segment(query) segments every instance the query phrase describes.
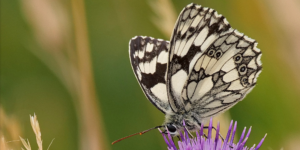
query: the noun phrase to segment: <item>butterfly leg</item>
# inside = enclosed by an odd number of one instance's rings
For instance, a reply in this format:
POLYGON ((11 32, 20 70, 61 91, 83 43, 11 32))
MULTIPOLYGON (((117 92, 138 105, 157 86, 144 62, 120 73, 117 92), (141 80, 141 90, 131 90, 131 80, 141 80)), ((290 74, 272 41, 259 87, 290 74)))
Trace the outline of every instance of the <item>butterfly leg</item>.
MULTIPOLYGON (((223 136, 219 133, 219 135, 223 142, 224 142, 224 140, 223 136)), ((213 126, 212 128, 216 131, 216 128, 213 126)))
MULTIPOLYGON (((224 139, 223 136, 219 133, 219 136, 222 140, 224 143, 224 139)), ((206 126, 202 128, 207 129, 210 127, 206 126)), ((216 132, 216 129, 213 125, 212 127, 216 132)))
POLYGON ((191 138, 195 138, 194 137, 186 127, 185 125, 184 127, 188 133, 191 138))

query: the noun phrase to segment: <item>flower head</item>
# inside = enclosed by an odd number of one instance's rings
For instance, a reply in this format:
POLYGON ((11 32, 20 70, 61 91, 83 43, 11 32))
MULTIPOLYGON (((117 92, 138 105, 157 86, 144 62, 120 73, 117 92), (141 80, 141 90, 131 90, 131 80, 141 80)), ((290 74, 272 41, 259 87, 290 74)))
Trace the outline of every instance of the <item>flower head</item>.
MULTIPOLYGON (((168 131, 168 136, 161 132, 168 147, 168 150, 250 150, 258 150, 261 146, 267 134, 264 137, 256 147, 255 143, 251 148, 245 146, 245 144, 249 137, 251 130, 251 126, 247 133, 245 139, 244 137, 246 132, 246 128, 244 128, 244 129, 238 143, 237 144, 233 143, 235 132, 236 132, 237 122, 234 123, 234 127, 233 125, 233 121, 231 121, 227 134, 227 135, 224 141, 223 140, 219 138, 220 124, 218 123, 216 131, 216 135, 214 140, 212 137, 212 120, 211 118, 208 128, 208 135, 206 136, 203 132, 203 124, 201 127, 200 131, 196 133, 196 137, 194 138, 190 138, 187 130, 184 127, 184 133, 180 133, 181 141, 178 141, 178 146, 179 148, 176 147, 173 140, 171 136, 168 131), (232 125, 233 129, 232 131, 232 125)), ((183 121, 183 125, 185 126, 185 124, 183 121)))

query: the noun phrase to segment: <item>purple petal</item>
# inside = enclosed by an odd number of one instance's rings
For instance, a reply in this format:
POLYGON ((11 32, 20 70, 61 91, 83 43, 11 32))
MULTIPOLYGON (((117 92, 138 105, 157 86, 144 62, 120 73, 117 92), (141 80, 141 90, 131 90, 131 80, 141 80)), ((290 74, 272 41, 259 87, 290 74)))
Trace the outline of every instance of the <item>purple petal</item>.
POLYGON ((254 144, 250 149, 250 150, 254 150, 254 149, 256 145, 254 144))
POLYGON ((184 134, 186 138, 186 142, 190 143, 190 140, 188 132, 186 128, 185 121, 183 119, 184 132, 186 133, 184 134))
POLYGON ((220 122, 218 122, 216 133, 215 140, 215 149, 217 149, 217 146, 219 138, 220 122))
POLYGON ((162 133, 162 131, 158 128, 159 131, 162 135, 165 141, 169 148, 170 147, 172 146, 170 145, 169 142, 166 137, 164 133, 162 133))
POLYGON ((244 140, 239 146, 239 147, 243 148, 245 144, 248 139, 251 132, 252 127, 250 127, 246 136, 244 140))
POLYGON ((168 131, 168 136, 171 147, 175 148, 174 149, 174 150, 178 150, 177 149, 173 140, 168 131))
POLYGON ((245 143, 247 142, 248 138, 247 136, 241 144, 240 144, 236 150, 242 150, 245 143))
POLYGON ((245 126, 239 141, 237 145, 238 146, 239 146, 243 139, 246 131, 246 127, 245 126))
POLYGON ((186 142, 190 143, 189 133, 188 132, 186 128, 185 127, 185 121, 184 120, 182 121, 183 123, 184 134, 185 140, 186 142))
POLYGON ((230 145, 232 145, 234 138, 237 126, 237 121, 235 121, 235 122, 232 134, 231 135, 231 140, 229 144, 230 145))
POLYGON ((212 125, 213 121, 211 117, 208 130, 208 140, 212 139, 211 138, 212 130, 212 125))
POLYGON ((232 127, 233 121, 232 119, 227 133, 227 135, 225 141, 224 141, 222 150, 226 149, 224 148, 227 147, 227 143, 231 134, 232 127))
POLYGON ((201 137, 199 132, 197 130, 196 133, 197 139, 196 144, 200 145, 198 147, 201 145, 201 137))
POLYGON ((252 127, 251 125, 246 136, 247 139, 249 137, 251 132, 252 127))
POLYGON ((250 135, 252 127, 252 125, 249 129, 244 141, 246 141, 242 143, 241 146, 243 147, 247 140, 245 139, 248 139, 250 135))
POLYGON ((203 136, 203 124, 201 124, 200 135, 201 136, 203 136))
POLYGON ((182 142, 183 141, 185 141, 185 137, 184 136, 181 131, 180 133, 179 131, 182 142))
POLYGON ((168 135, 169 142, 170 148, 171 146, 174 150, 178 150, 177 149, 173 141, 172 137, 169 132, 167 126, 166 128, 168 135))
POLYGON ((185 149, 182 147, 184 147, 182 142, 178 141, 178 146, 180 150, 185 149))
POLYGON ((267 135, 266 133, 263 139, 262 139, 255 149, 256 150, 258 150, 261 146, 263 142, 267 135))
POLYGON ((198 141, 200 139, 200 135, 198 131, 196 131, 196 136, 198 141))

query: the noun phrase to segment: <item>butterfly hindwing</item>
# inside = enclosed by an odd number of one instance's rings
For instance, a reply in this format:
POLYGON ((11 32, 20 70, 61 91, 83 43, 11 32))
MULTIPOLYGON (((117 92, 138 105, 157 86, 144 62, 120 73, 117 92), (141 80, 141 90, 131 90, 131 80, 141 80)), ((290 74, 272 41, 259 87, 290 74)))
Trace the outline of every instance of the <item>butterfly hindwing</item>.
POLYGON ((228 32, 222 36, 208 48, 206 52, 199 58, 193 67, 188 79, 185 84, 182 94, 183 103, 185 104, 185 110, 190 110, 198 114, 197 119, 202 120, 211 117, 230 108, 245 97, 255 86, 257 77, 260 73, 262 68, 260 59, 261 55, 261 51, 256 47, 257 45, 256 41, 242 34, 236 30, 232 30, 232 32, 228 32))
POLYGON ((196 62, 203 54, 211 44, 221 37, 221 33, 227 33, 231 29, 229 24, 223 16, 218 14, 215 10, 209 8, 205 8, 194 4, 190 4, 182 10, 175 25, 175 27, 171 39, 170 45, 169 60, 167 78, 167 89, 169 94, 168 96, 170 104, 172 110, 176 112, 180 112, 185 110, 185 105, 182 99, 182 92, 185 83, 193 67, 196 62))
POLYGON ((131 64, 136 77, 143 91, 151 103, 155 105, 156 107, 164 113, 168 113, 171 109, 169 105, 167 94, 166 83, 166 74, 168 59, 168 52, 169 42, 159 39, 155 39, 151 37, 136 36, 130 40, 129 47, 129 52, 131 64))

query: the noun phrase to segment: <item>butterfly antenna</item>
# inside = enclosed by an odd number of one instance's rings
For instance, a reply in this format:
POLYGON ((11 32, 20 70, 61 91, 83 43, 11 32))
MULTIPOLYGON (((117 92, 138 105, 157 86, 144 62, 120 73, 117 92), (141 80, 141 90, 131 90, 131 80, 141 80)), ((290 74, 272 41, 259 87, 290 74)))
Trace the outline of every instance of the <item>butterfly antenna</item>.
POLYGON ((141 135, 154 129, 160 128, 164 126, 157 126, 143 131, 141 132, 136 133, 122 138, 117 140, 113 142, 112 141, 112 145, 123 140, 136 135, 141 135))

